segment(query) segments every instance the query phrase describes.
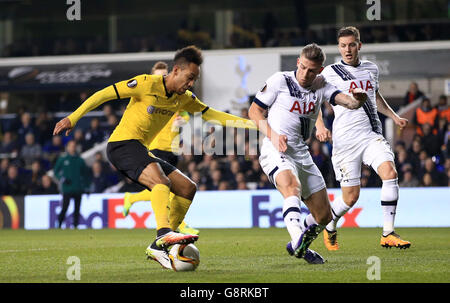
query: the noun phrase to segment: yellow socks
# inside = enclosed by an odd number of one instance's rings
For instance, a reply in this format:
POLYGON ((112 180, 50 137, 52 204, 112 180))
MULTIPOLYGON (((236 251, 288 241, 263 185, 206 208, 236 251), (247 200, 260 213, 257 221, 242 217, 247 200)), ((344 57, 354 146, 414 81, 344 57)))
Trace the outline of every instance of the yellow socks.
POLYGON ((156 221, 157 230, 163 228, 170 228, 169 219, 169 209, 168 209, 170 189, 169 187, 163 184, 157 184, 152 188, 151 195, 151 200, 152 208, 154 212, 156 221))
POLYGON ((192 201, 182 197, 178 196, 174 196, 171 202, 170 207, 169 218, 170 226, 172 230, 176 230, 183 221, 186 214, 192 202, 192 201))
POLYGON ((129 196, 129 200, 131 203, 132 205, 134 202, 143 201, 151 201, 152 193, 147 189, 135 194, 130 194, 129 196))

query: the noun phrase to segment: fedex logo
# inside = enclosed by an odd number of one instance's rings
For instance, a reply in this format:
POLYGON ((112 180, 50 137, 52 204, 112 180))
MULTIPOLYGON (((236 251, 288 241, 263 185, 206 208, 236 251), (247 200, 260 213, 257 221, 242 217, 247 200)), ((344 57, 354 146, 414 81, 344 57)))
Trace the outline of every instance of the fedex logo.
MULTIPOLYGON (((284 223, 282 215, 282 207, 278 207, 271 209, 264 206, 270 203, 270 195, 256 195, 252 197, 252 227, 262 227, 259 220, 264 219, 269 221, 269 227, 284 227, 284 223)), ((357 208, 355 207, 345 214, 340 220, 342 223, 341 227, 359 227, 356 221, 356 217, 359 215, 363 208, 357 208)), ((301 214, 307 215, 310 213, 308 209, 304 207, 301 207, 301 214)), ((330 202, 334 201, 334 194, 330 193, 328 194, 330 202)))
MULTIPOLYGON (((149 228, 148 220, 152 213, 150 210, 138 213, 136 212, 130 212, 127 218, 123 218, 122 211, 123 199, 113 199, 103 199, 101 203, 101 211, 89 211, 86 213, 83 209, 83 204, 82 202, 79 220, 79 227, 92 228, 149 228)), ((50 201, 49 208, 50 215, 49 218, 49 228, 57 228, 58 216, 61 209, 61 201, 57 200, 50 201)), ((66 226, 71 226, 73 219, 73 214, 67 213, 64 222, 66 226)))
POLYGON ((299 101, 295 100, 290 110, 290 112, 292 112, 296 111, 300 114, 304 114, 305 115, 315 111, 315 103, 313 102, 309 102, 307 105, 307 102, 302 102, 300 105, 299 101))

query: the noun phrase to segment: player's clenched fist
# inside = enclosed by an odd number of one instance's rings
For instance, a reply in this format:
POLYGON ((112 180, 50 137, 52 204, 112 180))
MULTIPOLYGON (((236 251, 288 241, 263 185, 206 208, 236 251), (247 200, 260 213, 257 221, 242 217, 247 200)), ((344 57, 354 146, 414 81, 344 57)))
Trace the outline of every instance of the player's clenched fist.
POLYGON ((61 133, 65 130, 67 130, 66 131, 65 135, 68 136, 72 129, 72 126, 70 120, 66 117, 59 121, 55 126, 53 133, 53 135, 57 135, 61 133))
POLYGON ((332 138, 330 130, 326 128, 322 128, 318 127, 316 129, 316 138, 321 142, 325 142, 332 139, 330 138, 332 138))

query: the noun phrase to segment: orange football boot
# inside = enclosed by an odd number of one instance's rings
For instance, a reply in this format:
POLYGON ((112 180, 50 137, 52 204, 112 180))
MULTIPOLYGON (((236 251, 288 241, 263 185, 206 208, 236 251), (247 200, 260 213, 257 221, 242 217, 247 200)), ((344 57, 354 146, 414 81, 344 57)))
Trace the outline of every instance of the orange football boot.
POLYGON ((324 238, 324 243, 327 249, 331 251, 335 251, 339 249, 339 246, 337 240, 337 231, 331 232, 327 231, 327 229, 325 229, 323 230, 324 238))
POLYGON ((411 245, 412 244, 408 241, 402 240, 399 235, 392 231, 389 235, 381 237, 380 245, 387 248, 396 247, 402 249, 406 249, 410 247, 411 245))

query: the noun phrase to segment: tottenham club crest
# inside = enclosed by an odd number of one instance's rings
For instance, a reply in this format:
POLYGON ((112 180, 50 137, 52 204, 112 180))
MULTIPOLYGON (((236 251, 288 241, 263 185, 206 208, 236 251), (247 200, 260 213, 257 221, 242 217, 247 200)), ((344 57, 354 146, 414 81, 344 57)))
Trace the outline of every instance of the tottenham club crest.
POLYGON ((127 82, 127 86, 130 88, 135 88, 137 85, 137 81, 138 80, 134 79, 132 80, 131 80, 127 82))

